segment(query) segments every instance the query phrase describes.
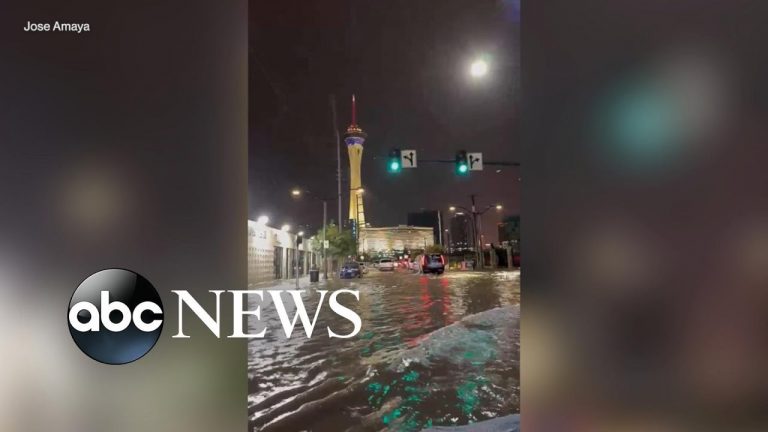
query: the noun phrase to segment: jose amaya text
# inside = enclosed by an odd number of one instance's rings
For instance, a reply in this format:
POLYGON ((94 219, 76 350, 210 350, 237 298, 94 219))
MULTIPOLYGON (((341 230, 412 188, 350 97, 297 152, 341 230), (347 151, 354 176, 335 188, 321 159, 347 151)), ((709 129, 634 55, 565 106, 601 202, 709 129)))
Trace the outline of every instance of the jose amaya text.
POLYGON ((26 32, 73 32, 77 33, 88 32, 90 31, 90 27, 89 23, 66 23, 55 21, 53 24, 49 23, 35 23, 28 21, 23 29, 26 32))

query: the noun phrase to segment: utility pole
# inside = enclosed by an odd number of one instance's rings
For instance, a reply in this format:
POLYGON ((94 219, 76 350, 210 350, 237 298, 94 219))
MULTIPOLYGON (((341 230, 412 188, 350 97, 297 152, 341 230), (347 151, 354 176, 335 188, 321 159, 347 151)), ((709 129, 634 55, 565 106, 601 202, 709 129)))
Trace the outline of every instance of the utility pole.
POLYGON ((439 243, 444 249, 445 251, 445 243, 443 234, 442 221, 442 212, 438 210, 437 212, 438 220, 438 237, 439 243))
POLYGON ((330 95, 330 102, 332 114, 333 127, 337 153, 337 181, 338 215, 337 223, 340 234, 342 230, 342 197, 341 174, 341 156, 340 135, 338 127, 336 105, 335 95, 330 95))
POLYGON ((322 242, 322 253, 324 273, 324 279, 327 280, 328 278, 328 271, 326 245, 326 237, 327 215, 327 200, 323 200, 323 219, 322 242))
POLYGON ((472 212, 473 237, 473 241, 476 252, 476 266, 482 269, 483 265, 483 255, 482 248, 478 246, 478 232, 477 215, 475 198, 475 194, 471 194, 470 196, 472 204, 471 208, 472 212))

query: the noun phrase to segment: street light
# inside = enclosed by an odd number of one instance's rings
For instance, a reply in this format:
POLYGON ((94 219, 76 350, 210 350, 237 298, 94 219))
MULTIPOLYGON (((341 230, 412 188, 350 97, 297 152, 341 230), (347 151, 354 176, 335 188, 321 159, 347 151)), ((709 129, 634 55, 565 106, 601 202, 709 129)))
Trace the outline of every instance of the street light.
POLYGON ((502 204, 489 205, 478 212, 475 201, 476 195, 470 195, 472 206, 468 208, 460 206, 452 206, 448 209, 458 215, 464 214, 461 212, 456 212, 457 207, 470 215, 473 232, 473 246, 476 250, 476 254, 478 263, 481 269, 483 266, 483 252, 482 250, 483 246, 482 235, 481 216, 494 207, 497 211, 503 208, 502 204))
POLYGON ((297 235, 301 237, 304 236, 304 231, 299 231, 297 235))
MULTIPOLYGON (((324 275, 324 279, 327 280, 328 278, 328 267, 325 242, 326 242, 327 211, 327 204, 328 200, 313 194, 309 191, 304 191, 297 187, 291 190, 291 195, 295 198, 299 198, 305 192, 312 197, 322 202, 323 206, 323 215, 321 247, 323 263, 324 275)), ((302 233, 298 235, 304 235, 302 233)))
POLYGON ((258 217, 256 222, 260 225, 266 225, 269 221, 269 217, 265 215, 262 215, 258 217))
POLYGON ((488 72, 489 67, 487 62, 482 59, 476 59, 470 66, 470 75, 476 78, 484 77, 488 72))
POLYGON ((285 224, 281 227, 281 231, 287 232, 290 231, 290 227, 291 228, 289 224, 285 224))

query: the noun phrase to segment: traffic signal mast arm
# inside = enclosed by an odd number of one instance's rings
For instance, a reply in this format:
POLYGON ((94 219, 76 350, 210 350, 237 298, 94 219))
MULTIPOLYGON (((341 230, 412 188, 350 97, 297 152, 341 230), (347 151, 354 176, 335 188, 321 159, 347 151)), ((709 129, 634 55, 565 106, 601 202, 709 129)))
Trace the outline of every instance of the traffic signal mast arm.
MULTIPOLYGON (((484 165, 503 166, 520 166, 520 162, 503 161, 493 162, 484 161, 483 163, 484 165)), ((452 164, 456 162, 454 159, 419 159, 419 163, 448 163, 452 164)))

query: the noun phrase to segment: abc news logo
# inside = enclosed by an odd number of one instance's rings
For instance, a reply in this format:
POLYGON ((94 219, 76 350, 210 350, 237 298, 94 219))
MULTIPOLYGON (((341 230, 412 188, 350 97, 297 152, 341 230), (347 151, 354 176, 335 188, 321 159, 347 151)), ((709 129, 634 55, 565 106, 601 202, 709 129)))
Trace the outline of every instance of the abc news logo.
MULTIPOLYGON (((147 279, 129 270, 115 268, 100 271, 90 276, 77 288, 70 301, 68 315, 69 330, 75 343, 86 355, 99 362, 116 365, 130 363, 144 356, 154 347, 162 331, 164 310, 159 294, 147 279)), ((316 290, 320 297, 314 317, 310 317, 303 303, 301 290, 268 290, 269 295, 278 315, 286 337, 290 338, 299 320, 308 338, 311 337, 328 290, 316 290), (283 291, 288 293, 294 305, 294 315, 291 319, 282 297, 283 291)), ((178 332, 173 338, 189 338, 183 331, 183 317, 182 308, 184 303, 217 338, 221 336, 220 319, 220 300, 223 290, 212 290, 216 300, 215 318, 206 312, 198 302, 186 291, 171 291, 179 297, 178 332)), ((267 331, 266 327, 259 333, 245 333, 242 319, 249 315, 260 319, 261 307, 257 306, 255 310, 245 310, 246 295, 255 295, 264 301, 264 291, 258 290, 250 291, 237 290, 230 291, 233 295, 233 332, 227 338, 263 338, 267 331)), ((346 334, 339 334, 327 327, 328 338, 352 338, 361 331, 361 319, 357 313, 339 303, 338 298, 339 294, 350 294, 359 300, 359 291, 340 289, 330 293, 328 303, 333 312, 351 323, 354 329, 346 334)))
POLYGON ((163 306, 159 295, 149 281, 140 275, 125 269, 106 269, 93 274, 80 284, 70 300, 68 315, 69 330, 75 343, 86 355, 100 362, 110 364, 123 364, 132 362, 144 356, 155 344, 161 335, 163 324, 163 306))

